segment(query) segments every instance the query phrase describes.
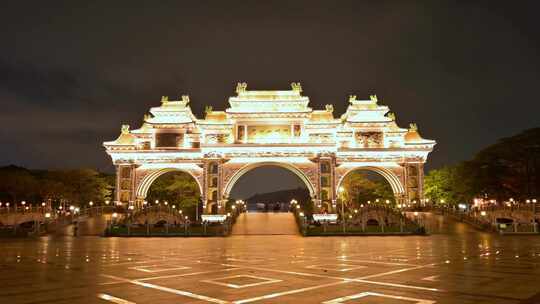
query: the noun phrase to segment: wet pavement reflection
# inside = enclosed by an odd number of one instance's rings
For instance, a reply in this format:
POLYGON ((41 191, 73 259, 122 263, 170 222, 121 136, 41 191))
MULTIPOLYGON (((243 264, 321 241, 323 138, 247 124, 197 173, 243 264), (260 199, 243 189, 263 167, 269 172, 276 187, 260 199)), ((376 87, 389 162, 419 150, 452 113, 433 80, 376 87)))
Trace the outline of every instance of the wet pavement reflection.
POLYGON ((304 238, 298 235, 236 235, 225 238, 156 238, 44 237, 37 239, 0 239, 0 303, 248 303, 252 302, 273 303, 540 303, 540 236, 504 236, 479 232, 468 226, 437 215, 426 215, 426 222, 433 234, 426 236, 315 237, 304 238))

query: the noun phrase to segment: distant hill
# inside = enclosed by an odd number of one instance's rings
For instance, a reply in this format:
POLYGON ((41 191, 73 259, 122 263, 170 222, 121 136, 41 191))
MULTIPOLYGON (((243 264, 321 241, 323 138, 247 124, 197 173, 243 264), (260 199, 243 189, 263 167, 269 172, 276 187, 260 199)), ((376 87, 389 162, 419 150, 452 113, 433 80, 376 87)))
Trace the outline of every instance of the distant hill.
POLYGON ((293 198, 299 202, 307 202, 310 198, 309 191, 304 188, 297 188, 293 189, 283 190, 265 193, 260 194, 256 194, 252 196, 245 200, 248 206, 248 209, 256 209, 256 203, 281 203, 289 204, 293 198))

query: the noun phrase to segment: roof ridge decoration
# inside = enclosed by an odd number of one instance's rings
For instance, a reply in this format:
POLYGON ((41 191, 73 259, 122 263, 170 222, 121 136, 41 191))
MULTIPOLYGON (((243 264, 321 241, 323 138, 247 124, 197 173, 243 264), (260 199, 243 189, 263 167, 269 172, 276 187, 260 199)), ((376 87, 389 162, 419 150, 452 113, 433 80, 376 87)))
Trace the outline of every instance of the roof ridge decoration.
POLYGON ((127 124, 123 124, 121 127, 121 134, 129 134, 130 132, 129 133, 130 126, 127 124))
POLYGON ((189 95, 182 95, 182 102, 186 103, 184 104, 187 105, 190 101, 189 95))
POLYGON ((333 113, 334 109, 333 105, 331 104, 327 104, 326 103, 325 108, 327 112, 333 113))
POLYGON ((239 94, 245 92, 247 89, 247 83, 245 82, 241 82, 243 83, 238 82, 236 88, 236 93, 239 94))
POLYGON ((301 83, 299 82, 292 82, 291 85, 292 90, 297 92, 300 93, 303 91, 302 88, 301 83))
POLYGON ((278 112, 285 113, 307 113, 312 110, 308 106, 309 102, 309 98, 301 95, 302 89, 300 82, 295 82, 291 83, 291 89, 287 90, 247 90, 247 84, 244 82, 242 83, 238 82, 236 88, 237 96, 233 96, 229 97, 230 108, 225 109, 227 113, 253 113, 274 113, 278 112))
POLYGON ((412 132, 416 132, 418 131, 418 127, 416 123, 410 123, 409 126, 409 131, 412 132))

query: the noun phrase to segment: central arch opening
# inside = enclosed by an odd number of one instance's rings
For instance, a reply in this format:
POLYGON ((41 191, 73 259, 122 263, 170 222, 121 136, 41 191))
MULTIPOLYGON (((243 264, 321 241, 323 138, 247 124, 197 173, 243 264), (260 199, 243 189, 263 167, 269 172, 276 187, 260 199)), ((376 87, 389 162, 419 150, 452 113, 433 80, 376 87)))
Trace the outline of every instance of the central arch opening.
POLYGON ((290 209, 290 201, 295 200, 302 205, 306 205, 311 202, 310 190, 306 184, 297 174, 286 168, 277 165, 267 164, 257 166, 242 174, 232 186, 229 196, 230 199, 235 200, 240 199, 247 203, 247 208, 248 212, 288 212, 290 209))

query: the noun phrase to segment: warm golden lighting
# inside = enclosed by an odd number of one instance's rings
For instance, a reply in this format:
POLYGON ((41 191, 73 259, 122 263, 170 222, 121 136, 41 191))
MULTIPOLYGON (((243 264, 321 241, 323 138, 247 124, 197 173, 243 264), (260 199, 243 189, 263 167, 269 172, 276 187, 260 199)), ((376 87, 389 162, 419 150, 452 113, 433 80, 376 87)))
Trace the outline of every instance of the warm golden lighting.
MULTIPOLYGON (((117 177, 114 201, 139 208, 147 205, 146 200, 150 186, 160 175, 173 170, 183 171, 193 176, 198 183, 204 215, 212 212, 212 207, 217 206, 217 212, 222 215, 226 213, 224 206, 230 197, 232 187, 243 174, 259 165, 276 165, 292 171, 306 184, 315 209, 322 212, 335 212, 338 200, 347 200, 342 183, 343 177, 356 168, 367 168, 381 174, 390 183, 398 204, 403 206, 408 197, 421 197, 422 179, 417 172, 421 172, 428 155, 435 145, 435 141, 421 138, 417 124, 411 124, 410 129, 397 126, 395 114, 375 94, 363 99, 351 94, 345 114, 334 113, 334 105, 328 104, 321 109, 311 109, 309 97, 303 95, 302 85, 298 82, 293 82, 288 90, 249 90, 247 83, 241 82, 236 85, 236 94, 228 99, 229 107, 221 110, 206 105, 204 118, 198 118, 191 111, 189 95, 181 95, 176 98, 164 96, 146 113, 139 129, 132 129, 127 125, 122 125, 118 139, 102 143, 117 169, 117 177), (415 181, 414 185, 404 185, 404 180, 415 181), (216 164, 216 171, 210 171, 212 161, 216 164)), ((291 204, 301 208, 296 200, 291 200, 291 204)), ((244 204, 241 200, 237 200, 235 205, 244 204)))

